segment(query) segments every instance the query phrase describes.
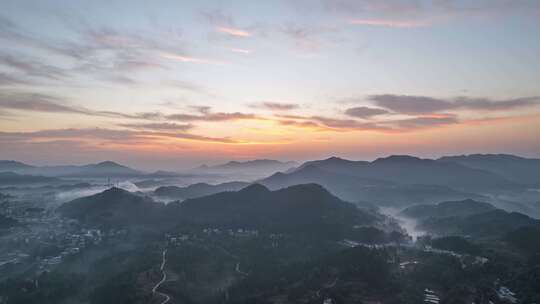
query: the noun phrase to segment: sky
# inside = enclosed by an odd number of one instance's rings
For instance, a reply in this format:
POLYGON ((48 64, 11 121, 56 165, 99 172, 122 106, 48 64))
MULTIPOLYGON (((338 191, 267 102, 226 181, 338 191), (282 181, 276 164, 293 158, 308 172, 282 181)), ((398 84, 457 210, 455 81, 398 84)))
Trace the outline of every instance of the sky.
POLYGON ((265 158, 299 161, 333 156, 368 160, 392 154, 410 154, 424 157, 476 153, 511 153, 529 157, 540 157, 540 0, 415 1, 386 0, 164 1, 86 1, 78 0, 52 1, 0 0, 0 159, 12 159, 40 165, 89 163, 110 160, 145 169, 181 169, 233 160, 265 158))

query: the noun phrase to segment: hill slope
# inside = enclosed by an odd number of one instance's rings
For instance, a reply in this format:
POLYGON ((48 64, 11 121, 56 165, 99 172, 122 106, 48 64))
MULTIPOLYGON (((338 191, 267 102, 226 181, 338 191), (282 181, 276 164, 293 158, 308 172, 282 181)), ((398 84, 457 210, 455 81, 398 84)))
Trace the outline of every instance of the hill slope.
POLYGON ((199 198, 187 200, 181 203, 172 203, 166 206, 170 213, 178 215, 186 221, 210 225, 265 228, 274 229, 291 229, 308 228, 313 231, 323 231, 323 233, 329 233, 337 227, 350 227, 355 224, 368 224, 375 221, 375 217, 358 209, 353 205, 337 198, 320 186, 314 184, 298 185, 275 191, 271 191, 259 184, 254 184, 236 192, 225 192, 199 198))
POLYGON ((161 212, 164 206, 163 204, 157 203, 148 198, 139 196, 124 190, 117 188, 111 188, 103 192, 94 195, 73 200, 64 204, 57 209, 63 216, 80 220, 80 221, 93 224, 121 225, 152 223, 159 220, 162 216, 161 212))
POLYGON ((473 214, 468 216, 460 217, 429 218, 421 222, 420 228, 437 234, 448 235, 457 235, 472 236, 478 238, 500 238, 504 235, 519 228, 526 227, 540 227, 540 220, 533 219, 523 214, 515 212, 508 212, 498 209, 486 212, 473 214))
POLYGON ((435 205, 417 205, 406 208, 401 213, 401 215, 417 219, 450 217, 457 216, 466 216, 491 211, 496 208, 490 204, 469 199, 467 200, 442 202, 435 205))

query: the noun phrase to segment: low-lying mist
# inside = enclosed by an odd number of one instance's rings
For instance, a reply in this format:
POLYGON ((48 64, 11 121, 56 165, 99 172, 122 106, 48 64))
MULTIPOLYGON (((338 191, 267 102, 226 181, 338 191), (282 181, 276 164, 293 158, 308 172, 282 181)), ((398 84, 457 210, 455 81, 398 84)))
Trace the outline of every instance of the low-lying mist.
POLYGON ((421 230, 417 228, 418 221, 414 219, 406 217, 400 215, 400 209, 391 207, 382 207, 378 210, 383 214, 395 218, 401 227, 415 240, 419 237, 426 234, 426 232, 421 230))

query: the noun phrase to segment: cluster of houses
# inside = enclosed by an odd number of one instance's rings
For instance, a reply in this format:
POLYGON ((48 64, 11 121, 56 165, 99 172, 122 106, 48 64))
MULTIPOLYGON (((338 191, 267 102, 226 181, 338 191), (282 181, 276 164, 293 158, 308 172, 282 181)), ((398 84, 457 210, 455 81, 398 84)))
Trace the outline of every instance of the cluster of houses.
POLYGON ((513 292, 508 288, 504 286, 500 286, 498 290, 497 291, 497 295, 499 298, 499 299, 512 303, 517 303, 517 301, 516 294, 513 292))
POLYGON ((467 263, 470 263, 476 265, 482 265, 488 262, 489 260, 488 258, 479 256, 475 256, 464 254, 460 254, 449 250, 437 249, 432 247, 428 245, 426 245, 423 250, 426 252, 430 252, 440 254, 449 255, 458 258, 461 263, 462 268, 463 268, 467 267, 467 263))
POLYGON ((427 288, 425 288, 424 291, 424 303, 435 304, 439 304, 440 300, 440 298, 436 295, 434 291, 427 288))
POLYGON ((0 261, 0 270, 3 266, 13 264, 17 264, 21 262, 25 259, 29 257, 29 255, 25 253, 18 251, 13 251, 15 252, 11 252, 4 256, 3 255, 0 261))
POLYGON ((100 229, 84 229, 79 233, 71 233, 65 234, 59 237, 50 236, 52 241, 63 249, 58 255, 50 257, 43 257, 45 258, 38 257, 38 272, 48 271, 55 266, 61 263, 66 257, 79 253, 84 248, 90 245, 99 245, 103 240, 104 235, 102 233, 100 229))
MULTIPOLYGON (((91 245, 99 245, 104 239, 108 238, 121 236, 126 234, 128 230, 111 230, 103 233, 100 229, 86 229, 82 228, 75 231, 70 232, 59 230, 53 230, 46 233, 42 230, 26 232, 12 238, 11 241, 14 247, 33 249, 36 245, 41 245, 54 246, 60 248, 60 252, 52 256, 37 256, 36 258, 38 273, 48 271, 56 265, 60 264, 67 257, 78 253, 83 249, 91 245)), ((0 257, 0 268, 6 265, 13 264, 17 264, 30 257, 30 255, 23 253, 19 248, 0 257)))

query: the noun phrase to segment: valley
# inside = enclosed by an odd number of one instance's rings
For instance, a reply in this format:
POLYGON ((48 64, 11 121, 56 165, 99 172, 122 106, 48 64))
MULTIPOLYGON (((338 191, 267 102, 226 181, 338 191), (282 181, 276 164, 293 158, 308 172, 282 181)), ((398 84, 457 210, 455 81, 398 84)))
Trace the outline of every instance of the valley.
MULTIPOLYGON (((540 220, 512 209, 500 209, 504 205, 487 194, 503 192, 509 197, 513 192, 519 208, 534 208, 535 195, 528 192, 526 201, 517 193, 530 185, 518 186, 514 180, 501 190, 498 177, 492 186, 484 182, 476 189, 458 187, 433 191, 437 185, 401 184, 394 178, 386 180, 363 173, 365 163, 355 165, 332 159, 302 165, 290 171, 252 182, 183 185, 174 181, 182 176, 153 178, 152 188, 138 188, 137 184, 148 185, 146 175, 125 179, 116 186, 97 182, 96 176, 71 178, 65 185, 65 175, 38 185, 2 185, 3 193, 1 200, 3 223, 0 238, 0 293, 5 303, 324 303, 416 303, 427 297, 434 303, 507 303, 528 303, 538 298, 537 285, 540 220), (318 174, 292 178, 280 177, 317 166, 318 174), (386 192, 384 199, 375 199, 373 188, 386 192), (79 191, 79 198, 60 193, 79 191), (275 182, 276 176, 281 180, 279 188, 275 182), (413 188, 416 194, 406 197, 413 188)), ((398 158, 385 165, 386 171, 401 170, 403 166, 418 166, 418 160, 398 158)), ((454 167, 447 173, 437 165, 438 174, 454 175, 454 167)), ((421 161, 422 171, 431 164, 421 161)))

